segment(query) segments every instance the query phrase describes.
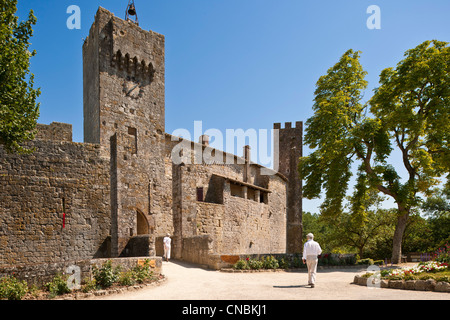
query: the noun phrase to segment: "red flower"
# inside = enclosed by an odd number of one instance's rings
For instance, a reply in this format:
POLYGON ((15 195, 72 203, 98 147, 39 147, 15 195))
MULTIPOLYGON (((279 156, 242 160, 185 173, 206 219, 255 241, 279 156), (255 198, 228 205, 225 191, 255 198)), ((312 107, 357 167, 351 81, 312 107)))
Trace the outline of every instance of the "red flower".
POLYGON ((249 257, 248 258, 247 256, 246 261, 249 261, 249 257))

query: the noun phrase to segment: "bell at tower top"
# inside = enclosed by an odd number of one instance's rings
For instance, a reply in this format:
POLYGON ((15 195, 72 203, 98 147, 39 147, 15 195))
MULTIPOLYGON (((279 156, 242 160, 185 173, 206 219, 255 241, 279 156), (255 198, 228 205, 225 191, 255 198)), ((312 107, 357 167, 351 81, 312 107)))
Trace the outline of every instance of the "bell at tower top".
POLYGON ((129 0, 128 4, 126 9, 125 20, 134 22, 135 23, 138 25, 139 25, 138 17, 136 7, 134 1, 135 0, 129 0), (133 19, 132 17, 134 17, 134 21, 133 19))
MULTIPOLYGON (((138 132, 164 132, 165 94, 165 39, 163 35, 152 31, 146 31, 132 21, 119 18, 104 8, 99 8, 89 34, 83 46, 84 120, 84 141, 92 143, 109 144, 109 139, 117 130, 130 127, 137 128, 138 132)), ((136 13, 129 8, 130 13, 136 13)))

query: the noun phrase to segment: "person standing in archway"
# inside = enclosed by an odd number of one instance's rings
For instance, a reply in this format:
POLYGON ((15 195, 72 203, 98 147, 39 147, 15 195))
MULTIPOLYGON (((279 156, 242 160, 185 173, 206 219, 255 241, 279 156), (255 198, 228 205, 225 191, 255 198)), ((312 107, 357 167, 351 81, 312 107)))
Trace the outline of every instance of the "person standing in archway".
POLYGON ((307 263, 308 273, 308 286, 309 284, 313 289, 315 285, 316 274, 317 270, 318 257, 322 252, 321 246, 317 242, 313 240, 314 236, 311 232, 306 236, 308 241, 304 244, 303 255, 302 259, 304 264, 307 263))
POLYGON ((171 246, 171 240, 170 235, 168 232, 164 238, 163 237, 164 253, 164 259, 168 262, 170 258, 171 246))

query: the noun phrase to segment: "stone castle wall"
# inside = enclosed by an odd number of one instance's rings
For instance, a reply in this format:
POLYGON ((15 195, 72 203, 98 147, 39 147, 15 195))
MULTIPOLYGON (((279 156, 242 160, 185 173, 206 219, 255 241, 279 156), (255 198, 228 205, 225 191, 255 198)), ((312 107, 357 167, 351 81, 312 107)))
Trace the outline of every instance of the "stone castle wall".
MULTIPOLYGON (((200 153, 204 155, 207 147, 190 141, 182 141, 186 144, 183 150, 184 155, 182 164, 173 164, 165 169, 172 169, 173 195, 173 225, 174 245, 173 256, 185 260, 205 264, 213 267, 217 264, 212 256, 223 255, 265 253, 284 253, 286 249, 286 224, 287 182, 285 177, 276 173, 272 175, 261 175, 261 166, 254 164, 245 165, 246 159, 229 154, 223 153, 216 158, 225 160, 227 156, 234 159, 232 164, 205 164, 201 159, 200 153)), ((172 163, 172 153, 177 143, 183 143, 167 134, 166 139, 166 158, 168 163, 172 163)), ((213 154, 221 151, 211 149, 213 154)))
MULTIPOLYGON (((43 140, 34 140, 27 146, 36 150, 30 155, 7 154, 0 146, 0 265, 50 262, 108 256, 108 236, 110 232, 109 177, 109 159, 101 158, 100 145, 74 143, 67 141, 69 134, 66 130, 62 136, 55 135, 55 125, 38 125, 38 136, 43 140), (65 227, 63 228, 63 216, 65 212, 65 227), (60 137, 60 141, 54 141, 60 137)), ((69 127, 58 124, 59 129, 69 127)))
POLYGON ((0 147, 0 265, 42 263, 109 257, 162 255, 161 239, 167 232, 173 236, 172 257, 216 267, 219 255, 300 252, 301 240, 301 183, 296 174, 296 163, 301 151, 301 122, 294 129, 289 125, 280 131, 280 172, 262 176, 260 165, 251 162, 250 147, 244 148, 242 157, 212 149, 205 143, 186 142, 188 146, 178 154, 173 150, 181 142, 165 132, 164 36, 150 31, 143 30, 133 23, 120 19, 101 7, 83 47, 84 97, 84 131, 85 143, 72 143, 72 125, 57 123, 38 125, 37 138, 28 145, 36 150, 28 155, 8 154, 0 147), (203 150, 213 159, 202 159, 203 150), (63 213, 66 225, 63 229, 63 213))

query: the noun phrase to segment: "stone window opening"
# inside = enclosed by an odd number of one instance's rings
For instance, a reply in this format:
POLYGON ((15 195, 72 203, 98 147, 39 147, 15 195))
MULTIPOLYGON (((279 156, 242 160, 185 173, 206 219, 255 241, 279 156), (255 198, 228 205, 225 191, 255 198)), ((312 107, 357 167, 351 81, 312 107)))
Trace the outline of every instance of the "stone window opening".
POLYGON ((128 134, 131 136, 128 142, 128 146, 127 146, 131 154, 137 154, 137 129, 133 127, 128 127, 128 134))
POLYGON ((256 190, 252 188, 248 188, 247 193, 247 199, 255 201, 258 201, 259 199, 258 200, 255 198, 256 194, 256 190))
POLYGON ((261 191, 260 194, 260 203, 268 204, 268 194, 265 192, 261 191))
POLYGON ((197 201, 202 202, 204 202, 204 188, 202 187, 197 187, 197 201))
POLYGON ((230 191, 231 195, 237 197, 244 198, 244 189, 243 187, 239 185, 234 183, 230 183, 230 191))

